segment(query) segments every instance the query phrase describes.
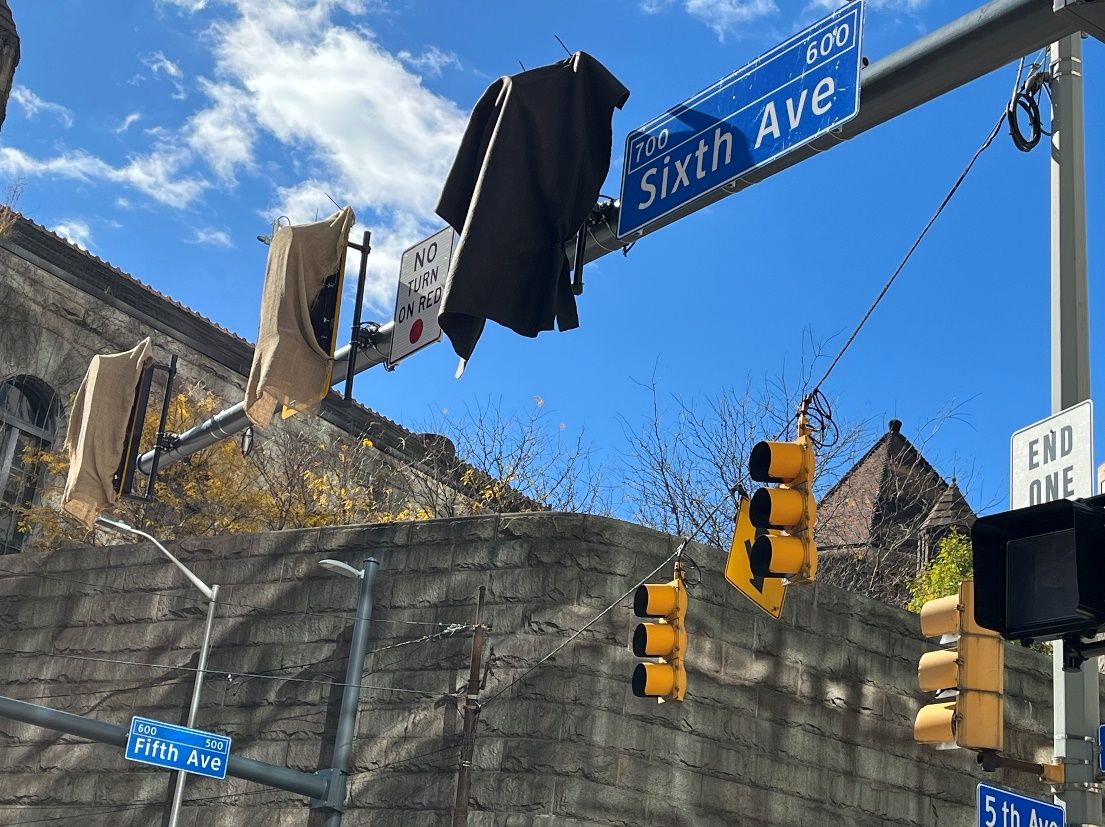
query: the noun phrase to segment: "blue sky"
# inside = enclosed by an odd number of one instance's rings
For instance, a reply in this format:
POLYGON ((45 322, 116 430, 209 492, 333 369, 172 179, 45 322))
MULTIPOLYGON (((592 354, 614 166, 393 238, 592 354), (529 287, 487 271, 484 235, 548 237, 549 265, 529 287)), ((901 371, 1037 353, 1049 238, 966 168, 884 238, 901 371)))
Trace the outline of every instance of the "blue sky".
MULTIPOLYGON (((374 239, 366 319, 390 319, 401 250, 443 225, 432 210, 471 107, 494 78, 565 57, 554 36, 599 58, 632 92, 614 121, 614 158, 605 192, 617 193, 625 134, 767 50, 833 8, 832 0, 612 0, 608 3, 421 0, 9 0, 22 38, 22 58, 0 143, 0 181, 23 180, 20 211, 249 340, 254 339, 266 250, 255 238, 280 214, 305 222, 334 211, 327 195, 352 206, 374 239)), ((651 406, 642 384, 655 374, 661 392, 689 398, 797 368, 810 339, 835 353, 994 122, 1010 96, 1014 64, 645 238, 628 256, 610 255, 588 268, 579 330, 529 340, 490 325, 462 379, 454 380, 455 357, 446 342, 412 356, 393 372, 375 369, 358 377, 358 398, 393 419, 411 426, 475 400, 498 399, 505 409, 528 408, 535 396, 572 433, 581 426, 611 464, 624 448, 621 418, 636 423, 651 406)), ((826 384, 843 417, 872 419, 876 434, 896 415, 909 437, 951 405, 957 412, 925 446, 940 471, 971 477, 974 506, 1006 507, 1010 433, 1049 414, 1049 172, 1046 146, 1022 155, 1002 131, 826 384)), ((876 0, 868 7, 863 51, 873 62, 976 7, 960 0, 876 0)), ((1101 142, 1091 139, 1087 147, 1091 324, 1105 304, 1105 291, 1094 279, 1103 259, 1101 142)), ((1086 101, 1100 101, 1105 47, 1090 39, 1085 44, 1086 101)), ((1087 105, 1086 135, 1104 134, 1103 106, 1087 105)), ((1100 358, 1094 360, 1093 388, 1105 381, 1100 358)))

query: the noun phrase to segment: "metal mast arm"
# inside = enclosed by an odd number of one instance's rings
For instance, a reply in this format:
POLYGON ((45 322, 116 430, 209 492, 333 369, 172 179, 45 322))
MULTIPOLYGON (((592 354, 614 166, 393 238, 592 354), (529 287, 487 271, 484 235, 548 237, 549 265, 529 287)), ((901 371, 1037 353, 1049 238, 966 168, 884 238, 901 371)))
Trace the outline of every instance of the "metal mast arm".
MULTIPOLYGON (((616 235, 618 205, 606 211, 606 221, 588 228, 583 261, 591 262, 746 187, 770 177, 1027 54, 1081 30, 1091 30, 1099 37, 1105 37, 1105 2, 1079 3, 1063 0, 993 0, 866 68, 861 76, 861 106, 858 115, 839 130, 799 148, 716 191, 690 203, 648 227, 620 240, 616 235)), ((248 423, 240 403, 179 436, 176 446, 162 454, 159 465, 163 467, 245 429, 248 423)), ((372 345, 356 354, 353 373, 360 373, 385 361, 395 324, 388 322, 375 331, 372 345)), ((350 349, 348 345, 336 352, 333 376, 346 377, 350 349)), ((139 457, 138 468, 147 474, 153 462, 153 451, 139 457)), ((575 237, 564 248, 570 261, 575 256, 575 237)))

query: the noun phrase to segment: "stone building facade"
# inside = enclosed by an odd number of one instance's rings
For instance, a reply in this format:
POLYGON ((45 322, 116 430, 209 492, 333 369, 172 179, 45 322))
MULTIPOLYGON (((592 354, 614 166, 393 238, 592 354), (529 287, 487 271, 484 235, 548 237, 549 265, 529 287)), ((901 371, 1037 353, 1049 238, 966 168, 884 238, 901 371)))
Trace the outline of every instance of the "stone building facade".
MULTIPOLYGON (((1028 775, 982 773, 969 752, 921 747, 912 738, 912 719, 924 698, 916 687, 917 658, 927 649, 914 614, 824 583, 790 589, 781 622, 768 618, 724 581, 720 551, 692 544, 688 549, 703 576, 690 592, 687 696, 684 702, 659 704, 632 695, 630 677, 636 661, 626 645, 636 621, 626 600, 602 614, 654 568, 656 581, 668 580, 677 538, 611 519, 545 512, 184 540, 171 547, 206 581, 222 587, 198 727, 231 736, 234 754, 310 772, 329 766, 339 701, 357 586, 318 567, 321 558, 338 558, 358 567, 370 555, 380 562, 345 824, 378 827, 436 827, 452 824, 462 752, 461 727, 472 645, 470 626, 450 633, 448 624, 472 624, 478 589, 486 586, 484 659, 466 824, 483 826, 631 827, 928 827, 975 824, 975 785, 981 780, 1046 797, 1048 790, 1028 775)), ((186 714, 193 673, 172 668, 194 666, 204 624, 203 599, 151 546, 141 544, 0 557, 0 694, 127 726, 134 715, 180 723, 186 714)), ((161 824, 171 796, 170 773, 124 760, 123 750, 0 718, 0 823, 120 827, 161 824)), ((189 779, 181 823, 184 827, 317 825, 303 797, 237 779, 189 779)), ((1051 759, 1051 659, 1012 645, 1006 655, 1006 753, 1029 761, 1051 759)))
MULTIPOLYGON (((11 214, 12 224, 0 237, 0 497, 0 553, 18 551, 24 540, 11 507, 30 503, 43 483, 21 459, 25 447, 60 445, 69 412, 67 408, 93 355, 128 350, 146 336, 152 337, 157 362, 178 356, 177 388, 202 387, 229 406, 241 401, 253 354, 252 344, 22 216, 11 214)), ((371 437, 370 464, 378 462, 385 472, 396 469, 417 474, 435 486, 439 470, 427 461, 427 452, 420 438, 364 406, 344 404, 332 393, 310 425, 288 423, 293 427, 318 427, 323 434, 371 437)), ((443 477, 441 485, 454 484, 443 477)))

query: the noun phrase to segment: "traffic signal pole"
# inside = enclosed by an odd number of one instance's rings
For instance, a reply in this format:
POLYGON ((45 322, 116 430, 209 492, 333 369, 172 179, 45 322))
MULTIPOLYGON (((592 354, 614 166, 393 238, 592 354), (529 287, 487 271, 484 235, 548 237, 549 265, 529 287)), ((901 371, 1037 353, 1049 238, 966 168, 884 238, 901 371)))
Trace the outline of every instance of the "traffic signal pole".
MULTIPOLYGON (((1050 86, 1052 105, 1051 209, 1051 309, 1052 327, 1051 360, 1052 409, 1054 414, 1090 398, 1085 189, 1083 94, 1081 34, 1077 32, 1050 45, 1050 86)), ((1096 765, 1094 745, 1100 720, 1098 666, 1096 658, 1085 662, 1075 671, 1064 671, 1064 641, 1053 642, 1053 711, 1055 754, 1065 765, 1065 783, 1059 786, 1055 798, 1065 804, 1069 825, 1102 825, 1102 796, 1095 784, 1096 765)))
MULTIPOLYGON (((616 202, 603 212, 606 219, 588 227, 582 259, 587 264, 747 187, 755 184, 1043 47, 1084 29, 1105 40, 1105 2, 1083 2, 1079 0, 993 0, 867 67, 861 73, 861 105, 857 116, 837 130, 817 139, 680 208, 660 220, 621 239, 616 236, 618 206, 616 202)), ((159 467, 165 467, 222 439, 237 435, 249 425, 242 402, 183 433, 160 456, 159 467)), ((342 379, 386 362, 395 326, 390 320, 374 330, 363 347, 346 346, 335 351, 332 376, 342 379)), ((153 468, 153 450, 138 458, 138 469, 147 474, 153 468)), ((571 261, 575 258, 576 236, 566 243, 565 253, 571 261)))

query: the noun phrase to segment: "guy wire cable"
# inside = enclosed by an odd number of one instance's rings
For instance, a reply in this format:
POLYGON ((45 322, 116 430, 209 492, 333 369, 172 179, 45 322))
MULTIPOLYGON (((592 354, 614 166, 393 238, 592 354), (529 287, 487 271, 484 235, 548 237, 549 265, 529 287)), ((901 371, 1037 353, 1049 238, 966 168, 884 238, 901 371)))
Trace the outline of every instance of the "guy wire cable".
POLYGON ((992 143, 1008 114, 1003 110, 996 123, 983 143, 975 153, 939 205, 882 288, 825 373, 810 392, 811 396, 818 391, 826 380, 902 271, 920 244, 966 178, 980 156, 992 143))
POLYGON ((731 487, 727 495, 687 534, 674 552, 612 603, 602 610, 582 627, 528 668, 520 675, 512 681, 499 689, 480 705, 481 710, 514 686, 522 681, 551 658, 569 645, 599 620, 615 608, 638 588, 671 562, 681 558, 687 546, 691 541, 717 513, 728 500, 740 487, 739 483, 731 487))

